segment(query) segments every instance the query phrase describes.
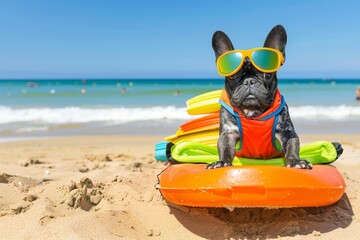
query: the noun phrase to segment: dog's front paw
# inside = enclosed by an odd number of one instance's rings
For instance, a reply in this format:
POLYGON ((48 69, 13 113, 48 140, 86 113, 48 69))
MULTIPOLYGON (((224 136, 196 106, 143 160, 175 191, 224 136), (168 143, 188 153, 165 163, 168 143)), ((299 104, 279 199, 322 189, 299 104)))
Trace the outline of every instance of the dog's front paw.
POLYGON ((222 161, 218 161, 207 165, 206 168, 207 169, 213 169, 218 168, 227 167, 232 165, 233 164, 222 161))
POLYGON ((298 160, 292 160, 289 164, 288 162, 287 167, 293 168, 308 169, 312 169, 312 164, 305 160, 300 160, 296 159, 298 160))

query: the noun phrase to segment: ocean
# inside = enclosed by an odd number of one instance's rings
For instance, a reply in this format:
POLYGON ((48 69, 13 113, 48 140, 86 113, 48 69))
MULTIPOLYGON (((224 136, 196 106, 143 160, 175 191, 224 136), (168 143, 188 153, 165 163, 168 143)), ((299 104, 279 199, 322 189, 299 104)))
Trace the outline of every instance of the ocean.
MULTIPOLYGON (((186 109, 186 100, 202 93, 223 88, 223 79, 94 79, 40 80, 33 79, 29 80, 0 80, 0 141, 60 136, 91 135, 155 135, 164 136, 173 134, 181 124, 197 116, 188 116, 186 109)), ((298 133, 329 133, 360 133, 360 102, 355 100, 355 89, 360 86, 360 79, 279 79, 279 88, 289 107, 291 117, 298 133)))

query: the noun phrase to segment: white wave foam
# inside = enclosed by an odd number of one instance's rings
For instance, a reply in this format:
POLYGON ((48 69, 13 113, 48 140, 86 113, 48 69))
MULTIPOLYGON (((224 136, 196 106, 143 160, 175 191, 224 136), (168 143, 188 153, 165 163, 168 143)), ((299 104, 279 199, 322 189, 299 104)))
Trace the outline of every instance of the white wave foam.
POLYGON ((33 122, 40 123, 63 124, 73 123, 104 122, 129 122, 141 120, 172 119, 189 119, 192 117, 187 114, 186 108, 177 108, 172 106, 162 107, 140 108, 84 108, 76 107, 54 108, 11 108, 3 106, 0 106, 0 124, 4 124, 20 122, 33 122))
POLYGON ((345 120, 349 119, 360 118, 360 106, 350 106, 346 105, 332 106, 314 106, 308 105, 310 106, 290 106, 289 109, 290 115, 292 118, 307 119, 340 120, 345 120))
MULTIPOLYGON (((187 115, 186 108, 177 108, 173 106, 163 106, 144 108, 84 108, 76 107, 54 108, 12 108, 4 106, 0 106, 0 124, 26 123, 49 124, 53 125, 62 124, 100 122, 129 122, 143 120, 172 119, 182 119, 187 120, 196 117, 187 115)), ((360 118, 360 106, 353 106, 342 105, 338 106, 289 106, 291 118, 306 119, 344 120, 349 119, 360 118)), ((44 129, 37 129, 38 131, 44 129)), ((25 131, 29 131, 27 128, 25 131)))

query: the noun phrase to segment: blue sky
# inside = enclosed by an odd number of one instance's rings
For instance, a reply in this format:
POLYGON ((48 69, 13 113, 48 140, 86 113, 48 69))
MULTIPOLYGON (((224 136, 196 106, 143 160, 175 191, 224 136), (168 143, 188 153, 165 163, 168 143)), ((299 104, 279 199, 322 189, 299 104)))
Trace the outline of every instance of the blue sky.
POLYGON ((25 1, 0 1, 0 78, 210 78, 217 78, 214 55, 211 45, 213 31, 221 30, 227 33, 236 48, 245 49, 262 46, 265 38, 270 29, 277 24, 285 26, 288 34, 287 57, 286 62, 277 75, 281 78, 299 78, 303 77, 332 78, 360 78, 360 5, 359 1, 308 1, 208 1, 192 0, 170 1, 140 1, 136 0, 112 1, 108 0, 98 1, 85 0, 39 1, 31 0, 25 1))

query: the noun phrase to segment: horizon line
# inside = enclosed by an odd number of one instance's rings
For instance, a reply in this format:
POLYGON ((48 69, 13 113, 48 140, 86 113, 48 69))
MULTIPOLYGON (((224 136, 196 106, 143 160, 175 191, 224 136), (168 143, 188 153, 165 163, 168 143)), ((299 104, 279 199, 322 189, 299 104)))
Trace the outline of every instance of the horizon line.
MULTIPOLYGON (((203 79, 210 80, 208 79, 215 80, 223 80, 223 78, 222 77, 218 78, 200 77, 188 77, 176 78, 158 77, 160 78, 153 77, 149 78, 143 77, 133 77, 125 78, 127 77, 115 78, 114 77, 108 78, 101 78, 97 77, 87 78, 71 77, 57 78, 51 77, 47 78, 43 77, 38 78, 34 77, 30 78, 14 78, 10 77, 12 78, 0 78, 0 81, 7 80, 27 80, 31 81, 32 80, 167 80, 171 79, 176 80, 198 79, 199 80, 203 79)), ((314 80, 314 79, 327 81, 332 80, 360 80, 360 76, 359 78, 350 77, 352 78, 337 78, 339 77, 332 78, 310 77, 286 77, 284 78, 282 77, 277 79, 288 80, 305 80, 309 79, 314 80)))

